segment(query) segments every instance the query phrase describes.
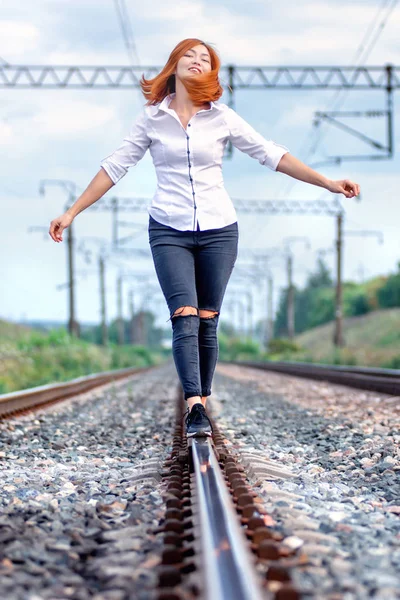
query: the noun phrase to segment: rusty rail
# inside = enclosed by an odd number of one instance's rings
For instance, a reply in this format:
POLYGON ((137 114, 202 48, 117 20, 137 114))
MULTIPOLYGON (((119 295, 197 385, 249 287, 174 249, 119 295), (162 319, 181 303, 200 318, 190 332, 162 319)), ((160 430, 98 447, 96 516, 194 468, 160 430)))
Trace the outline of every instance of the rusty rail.
POLYGON ((146 367, 142 368, 128 368, 104 372, 80 377, 67 382, 63 382, 45 385, 0 395, 0 419, 9 417, 11 415, 26 410, 53 403, 90 390, 94 388, 119 379, 147 370, 152 367, 146 367))
POLYGON ((213 600, 261 600, 260 588, 257 583, 253 565, 250 560, 244 533, 240 528, 235 509, 209 439, 205 438, 192 439, 192 458, 195 474, 199 516, 202 535, 202 551, 204 559, 205 571, 206 599, 213 600))
POLYGON ((284 535, 275 528, 268 525, 271 519, 246 477, 244 469, 227 450, 224 438, 213 419, 213 437, 205 439, 197 438, 186 439, 182 417, 184 409, 183 396, 178 402, 171 454, 165 462, 162 474, 165 485, 166 515, 156 532, 163 534, 163 545, 158 573, 157 600, 262 600, 299 600, 300 594, 292 582, 293 569, 305 564, 307 558, 283 544, 284 535))
POLYGON ((342 366, 310 363, 294 362, 275 362, 245 361, 220 361, 229 364, 235 364, 239 366, 245 366, 306 378, 325 381, 365 390, 397 396, 400 395, 400 370, 363 367, 358 367, 342 366))

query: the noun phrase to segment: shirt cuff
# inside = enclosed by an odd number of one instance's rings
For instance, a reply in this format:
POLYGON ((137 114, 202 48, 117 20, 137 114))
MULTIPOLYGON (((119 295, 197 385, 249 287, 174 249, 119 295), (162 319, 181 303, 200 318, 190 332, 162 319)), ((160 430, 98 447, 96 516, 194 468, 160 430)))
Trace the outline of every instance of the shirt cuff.
POLYGON ((115 185, 120 179, 126 175, 127 170, 120 166, 113 164, 110 160, 104 159, 106 160, 101 161, 100 165, 106 172, 109 176, 115 185))
POLYGON ((272 170, 276 171, 278 165, 283 155, 289 152, 289 149, 272 141, 272 145, 268 149, 267 155, 266 155, 265 159, 262 164, 268 167, 272 170))

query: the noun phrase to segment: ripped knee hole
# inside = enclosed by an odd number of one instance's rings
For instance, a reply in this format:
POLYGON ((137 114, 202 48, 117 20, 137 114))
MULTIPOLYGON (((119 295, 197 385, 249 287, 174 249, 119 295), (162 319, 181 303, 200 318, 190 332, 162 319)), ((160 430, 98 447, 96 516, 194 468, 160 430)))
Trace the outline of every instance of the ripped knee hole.
POLYGON ((219 314, 219 312, 217 311, 208 310, 204 309, 200 309, 199 314, 200 312, 200 318, 205 320, 212 319, 216 318, 219 314))
POLYGON ((171 319, 175 317, 194 316, 199 316, 199 312, 198 308, 190 306, 184 306, 177 309, 176 310, 171 317, 171 319))

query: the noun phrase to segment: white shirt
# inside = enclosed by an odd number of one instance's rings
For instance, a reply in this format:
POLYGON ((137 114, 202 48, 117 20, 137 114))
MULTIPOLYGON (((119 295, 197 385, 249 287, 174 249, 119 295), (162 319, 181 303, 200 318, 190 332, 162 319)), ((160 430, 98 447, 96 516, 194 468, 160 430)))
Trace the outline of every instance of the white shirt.
POLYGON ((168 107, 175 94, 170 94, 159 104, 145 107, 134 123, 128 136, 124 138, 122 145, 102 161, 101 165, 115 184, 126 174, 129 167, 136 165, 149 148, 157 174, 157 188, 148 210, 149 214, 158 222, 182 231, 197 229, 197 221, 201 230, 225 227, 237 221, 236 211, 224 185, 222 170, 222 162, 225 146, 229 140, 239 150, 258 160, 263 165, 275 171, 281 158, 289 149, 264 138, 232 109, 220 102, 210 102, 211 108, 200 110, 190 119, 186 131, 176 112, 168 107))

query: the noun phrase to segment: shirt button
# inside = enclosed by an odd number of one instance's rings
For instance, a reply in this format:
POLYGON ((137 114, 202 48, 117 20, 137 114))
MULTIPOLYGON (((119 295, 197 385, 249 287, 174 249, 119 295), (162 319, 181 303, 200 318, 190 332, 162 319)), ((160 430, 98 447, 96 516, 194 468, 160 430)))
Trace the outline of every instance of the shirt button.
POLYGON ((191 127, 191 124, 188 124, 188 127, 191 127))

